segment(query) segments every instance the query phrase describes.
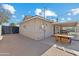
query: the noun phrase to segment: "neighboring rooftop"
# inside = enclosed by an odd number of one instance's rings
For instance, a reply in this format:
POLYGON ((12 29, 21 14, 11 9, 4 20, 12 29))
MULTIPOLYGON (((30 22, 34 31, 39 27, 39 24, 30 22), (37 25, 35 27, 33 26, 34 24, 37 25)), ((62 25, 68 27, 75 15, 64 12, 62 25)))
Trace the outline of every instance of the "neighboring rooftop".
POLYGON ((25 20, 32 18, 34 16, 25 16, 23 20, 23 21, 27 21, 25 20))

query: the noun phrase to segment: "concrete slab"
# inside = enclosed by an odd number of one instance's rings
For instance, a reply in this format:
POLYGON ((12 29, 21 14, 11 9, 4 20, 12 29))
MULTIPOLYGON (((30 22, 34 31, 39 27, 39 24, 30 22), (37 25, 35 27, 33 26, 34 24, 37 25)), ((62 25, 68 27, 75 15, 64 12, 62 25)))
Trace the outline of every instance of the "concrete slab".
POLYGON ((47 50, 44 54, 41 55, 44 56, 74 56, 74 55, 64 51, 58 49, 53 47, 53 45, 51 48, 47 50))
POLYGON ((40 42, 50 45, 54 46, 53 45, 55 44, 62 47, 72 50, 77 51, 79 52, 79 41, 78 40, 76 41, 72 40, 71 44, 63 44, 59 42, 56 42, 53 37, 49 37, 51 38, 48 38, 40 42))

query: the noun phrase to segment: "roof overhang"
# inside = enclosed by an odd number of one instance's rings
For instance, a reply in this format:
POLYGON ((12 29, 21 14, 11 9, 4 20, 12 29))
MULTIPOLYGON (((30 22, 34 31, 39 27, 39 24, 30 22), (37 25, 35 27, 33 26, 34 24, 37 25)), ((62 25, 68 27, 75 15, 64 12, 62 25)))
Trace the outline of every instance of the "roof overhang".
POLYGON ((78 22, 65 22, 63 23, 52 23, 55 25, 63 27, 70 27, 77 26, 78 22))

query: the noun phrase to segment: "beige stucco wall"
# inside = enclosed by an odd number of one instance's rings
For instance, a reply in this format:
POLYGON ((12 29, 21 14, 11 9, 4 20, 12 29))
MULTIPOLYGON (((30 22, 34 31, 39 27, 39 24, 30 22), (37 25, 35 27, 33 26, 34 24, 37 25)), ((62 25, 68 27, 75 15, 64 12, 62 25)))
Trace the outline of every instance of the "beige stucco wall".
POLYGON ((53 27, 52 24, 50 22, 48 22, 39 18, 34 18, 34 20, 30 20, 30 21, 25 22, 20 25, 20 34, 24 35, 25 36, 29 37, 28 37, 36 40, 41 40, 41 39, 44 39, 44 37, 47 38, 47 37, 50 37, 53 34, 53 27), (42 27, 43 24, 45 27, 44 29, 42 27), (44 36, 44 33, 45 33, 45 36, 44 36), (45 32, 44 31, 45 31, 45 32))

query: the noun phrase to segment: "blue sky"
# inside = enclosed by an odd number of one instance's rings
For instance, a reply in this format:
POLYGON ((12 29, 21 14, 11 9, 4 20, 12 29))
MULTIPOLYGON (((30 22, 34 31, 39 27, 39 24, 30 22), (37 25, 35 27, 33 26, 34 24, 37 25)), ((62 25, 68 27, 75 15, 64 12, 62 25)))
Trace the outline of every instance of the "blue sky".
POLYGON ((74 3, 67 4, 69 3, 43 3, 45 4, 41 3, 13 3, 9 4, 11 3, 7 4, 8 3, 5 4, 6 3, 3 4, 2 5, 6 4, 5 5, 6 7, 6 5, 10 6, 9 9, 12 13, 13 10, 13 13, 11 19, 10 18, 9 23, 13 23, 11 22, 17 23, 21 22, 23 20, 24 16, 29 16, 27 15, 32 16, 39 15, 43 16, 43 14, 39 14, 44 12, 41 10, 44 10, 45 7, 47 12, 46 13, 46 18, 47 18, 51 19, 55 21, 55 19, 57 19, 58 17, 60 23, 61 22, 65 22, 69 21, 67 22, 72 21, 79 21, 79 4, 76 3, 72 4, 74 3))

